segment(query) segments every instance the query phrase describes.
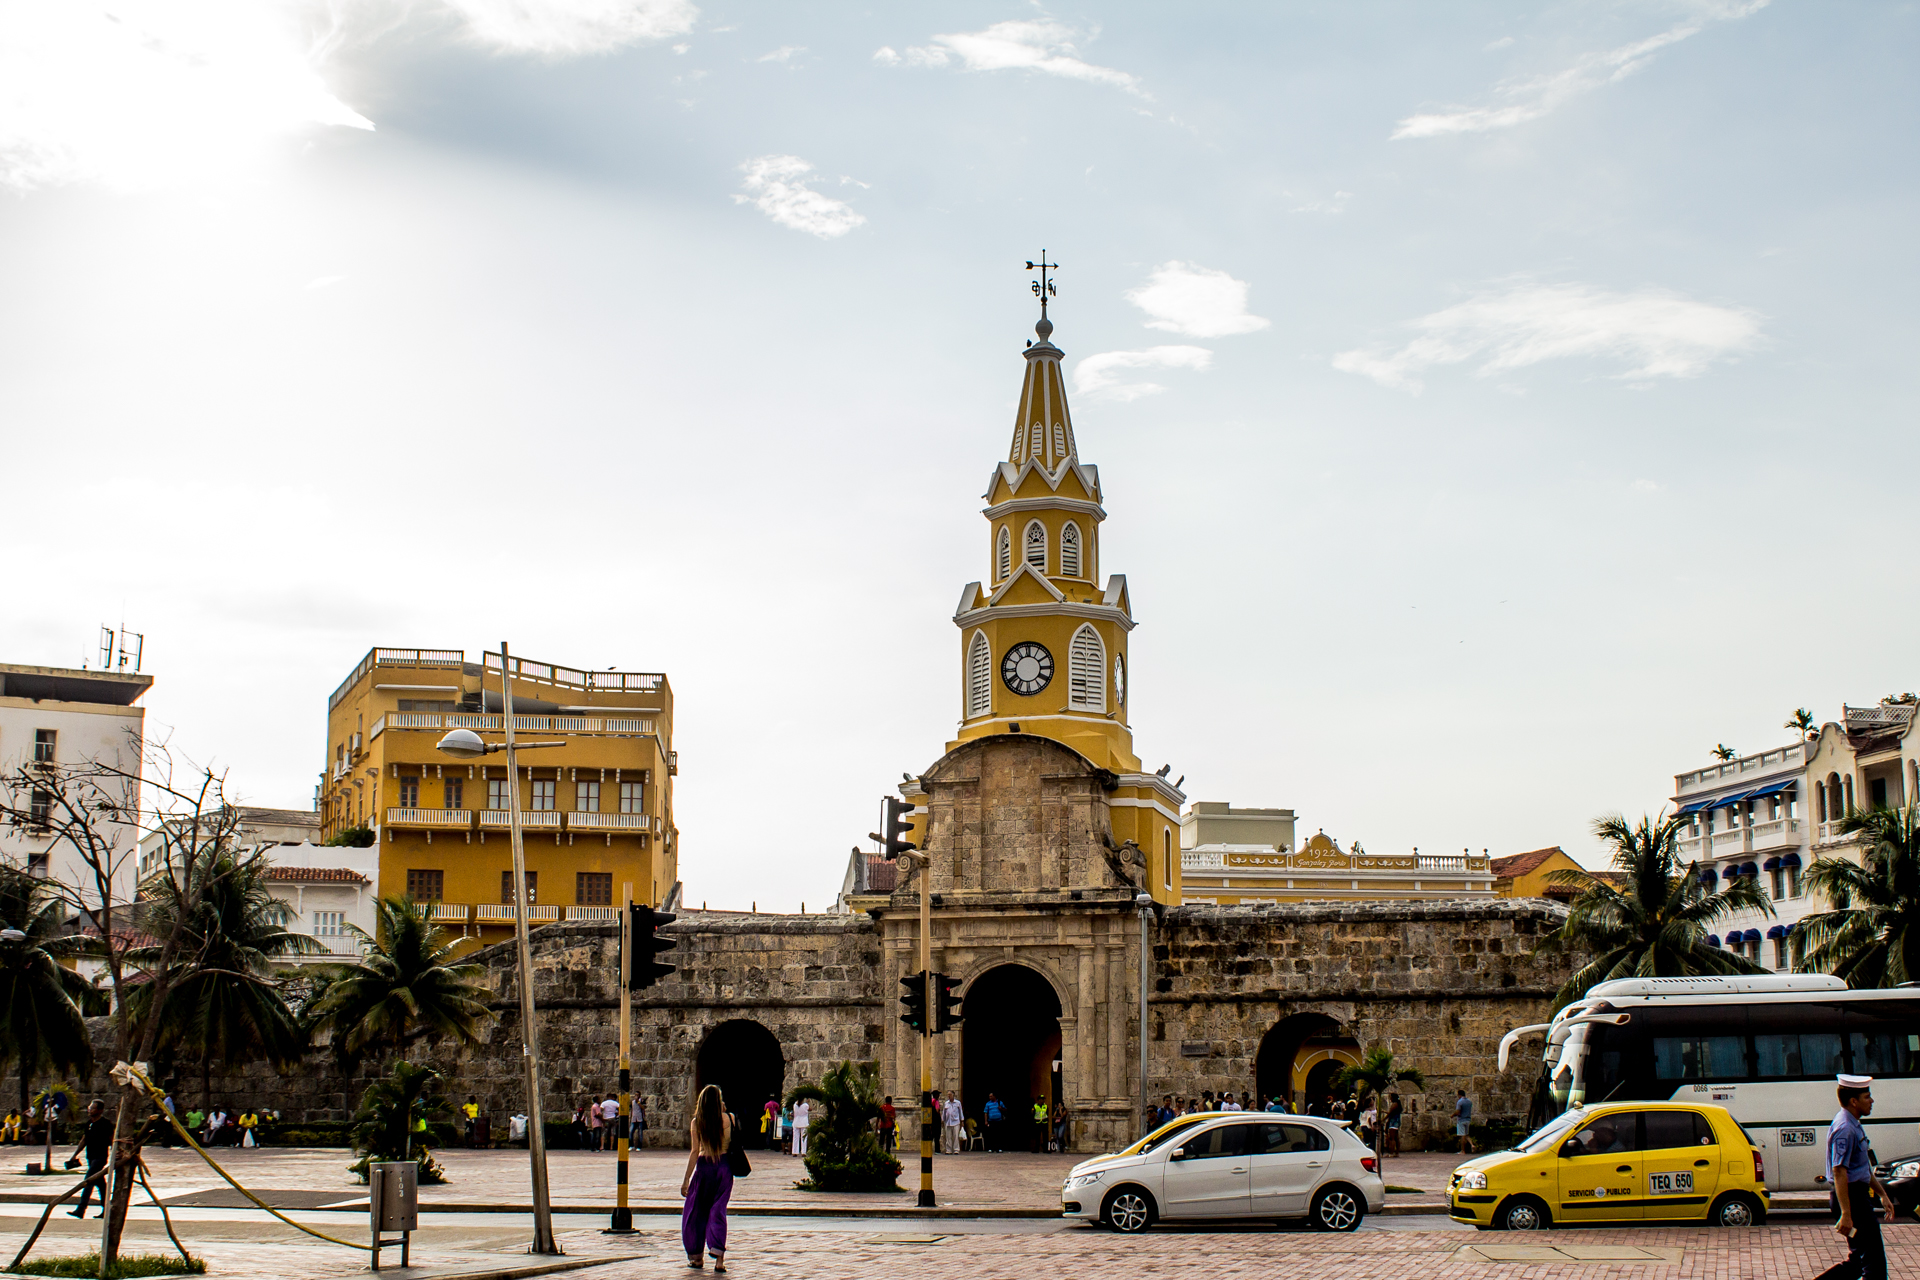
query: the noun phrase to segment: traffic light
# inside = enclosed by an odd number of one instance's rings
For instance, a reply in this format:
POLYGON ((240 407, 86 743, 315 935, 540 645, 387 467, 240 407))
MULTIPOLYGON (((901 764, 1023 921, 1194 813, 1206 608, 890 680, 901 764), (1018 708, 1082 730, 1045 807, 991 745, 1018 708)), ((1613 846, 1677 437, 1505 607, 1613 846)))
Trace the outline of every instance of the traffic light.
POLYGON ((630 909, 630 950, 627 960, 629 967, 629 985, 631 990, 643 990, 676 971, 676 966, 659 962, 656 956, 677 947, 675 939, 656 936, 658 927, 674 922, 676 915, 658 911, 644 904, 633 904, 630 909))
POLYGON ((933 1029, 936 1034, 948 1031, 958 1026, 963 1016, 961 1008, 962 998, 955 993, 961 979, 946 974, 934 973, 934 997, 936 1002, 933 1014, 933 1029))
POLYGON ((914 1032, 924 1034, 926 1029, 926 972, 922 971, 910 976, 902 977, 900 981, 905 991, 900 998, 903 1010, 899 1017, 914 1032))
POLYGON ((903 800, 887 797, 883 801, 885 808, 885 833, 870 833, 870 838, 881 844, 883 855, 889 859, 896 859, 903 854, 916 851, 916 846, 906 839, 915 806, 903 800))

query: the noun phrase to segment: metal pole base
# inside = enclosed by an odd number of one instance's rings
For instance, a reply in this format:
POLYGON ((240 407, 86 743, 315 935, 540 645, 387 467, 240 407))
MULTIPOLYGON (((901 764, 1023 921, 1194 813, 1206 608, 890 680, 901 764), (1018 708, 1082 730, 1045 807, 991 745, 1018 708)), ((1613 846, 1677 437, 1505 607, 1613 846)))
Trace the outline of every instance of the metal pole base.
POLYGON ((917 1208, 931 1208, 936 1207, 936 1203, 933 1190, 923 1189, 918 1193, 917 1208))
POLYGON ((618 1208, 613 1212, 610 1227, 603 1230, 601 1234, 634 1234, 631 1208, 618 1208))

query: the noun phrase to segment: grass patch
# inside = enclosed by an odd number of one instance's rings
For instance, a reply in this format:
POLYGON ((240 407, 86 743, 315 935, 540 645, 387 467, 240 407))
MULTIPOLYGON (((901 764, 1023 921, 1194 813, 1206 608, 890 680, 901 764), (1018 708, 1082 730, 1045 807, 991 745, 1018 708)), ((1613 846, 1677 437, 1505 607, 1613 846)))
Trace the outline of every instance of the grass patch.
POLYGON ((1410 1194, 1415 1195, 1428 1194, 1424 1189, 1392 1185, 1388 1185, 1385 1189, 1387 1194, 1410 1194))
MULTIPOLYGON (((200 1259, 184 1260, 174 1254, 121 1254, 109 1274, 110 1280, 132 1280, 139 1277, 155 1277, 206 1273, 206 1263, 200 1259)), ((96 1252, 77 1256, 29 1259, 8 1273, 96 1280, 100 1273, 100 1255, 96 1252)))

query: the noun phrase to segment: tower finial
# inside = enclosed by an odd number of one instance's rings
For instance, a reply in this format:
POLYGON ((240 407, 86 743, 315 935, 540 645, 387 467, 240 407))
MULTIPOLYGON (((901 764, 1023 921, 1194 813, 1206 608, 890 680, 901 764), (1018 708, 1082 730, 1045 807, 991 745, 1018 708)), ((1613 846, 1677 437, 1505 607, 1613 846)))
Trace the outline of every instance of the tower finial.
POLYGON ((1049 341, 1053 327, 1047 315, 1048 299, 1056 293, 1055 286, 1048 273, 1059 268, 1059 264, 1047 261, 1044 248, 1039 262, 1026 261, 1026 269, 1032 271, 1037 269, 1040 273, 1040 278, 1031 282, 1032 292, 1039 298, 1041 306, 1041 317, 1036 326, 1036 332, 1043 344, 1049 341))

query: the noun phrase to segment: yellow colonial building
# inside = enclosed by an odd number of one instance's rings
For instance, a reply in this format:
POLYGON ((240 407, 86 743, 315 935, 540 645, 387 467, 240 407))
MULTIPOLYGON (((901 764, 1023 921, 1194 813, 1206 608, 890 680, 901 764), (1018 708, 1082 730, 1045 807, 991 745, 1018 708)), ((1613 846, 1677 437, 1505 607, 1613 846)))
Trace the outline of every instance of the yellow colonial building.
POLYGON ((328 699, 328 767, 322 777, 322 835, 328 839, 355 828, 370 828, 378 849, 378 893, 434 902, 436 919, 483 944, 504 940, 512 931, 509 787, 517 787, 522 811, 526 865, 535 924, 560 919, 613 919, 625 884, 631 882, 636 901, 659 905, 678 879, 671 788, 678 764, 672 746, 673 700, 664 674, 575 669, 516 658, 504 674, 499 653, 487 652, 480 663, 467 662, 461 650, 374 648, 328 699), (516 736, 522 741, 561 741, 564 746, 522 753, 518 779, 509 779, 499 756, 471 764, 440 753, 435 746, 448 729, 469 728, 491 743, 503 740, 502 674, 512 677, 516 736))
MULTIPOLYGON (((1061 350, 1049 342, 1053 328, 1044 311, 1025 352, 1025 373, 1007 457, 993 468, 984 497, 989 577, 964 586, 954 618, 958 633, 960 725, 947 750, 992 734, 1025 734, 1045 737, 1066 745, 1109 775, 1113 842, 1137 849, 1156 901, 1180 902, 1179 817, 1183 794, 1161 774, 1145 772, 1133 746, 1129 724, 1132 693, 1127 647, 1134 620, 1126 579, 1119 573, 1102 578, 1100 530, 1106 515, 1098 469, 1080 459, 1065 388, 1061 350)), ((900 787, 904 797, 924 807, 925 795, 912 780, 900 787)), ((925 807, 916 816, 914 840, 925 845, 925 807)))

